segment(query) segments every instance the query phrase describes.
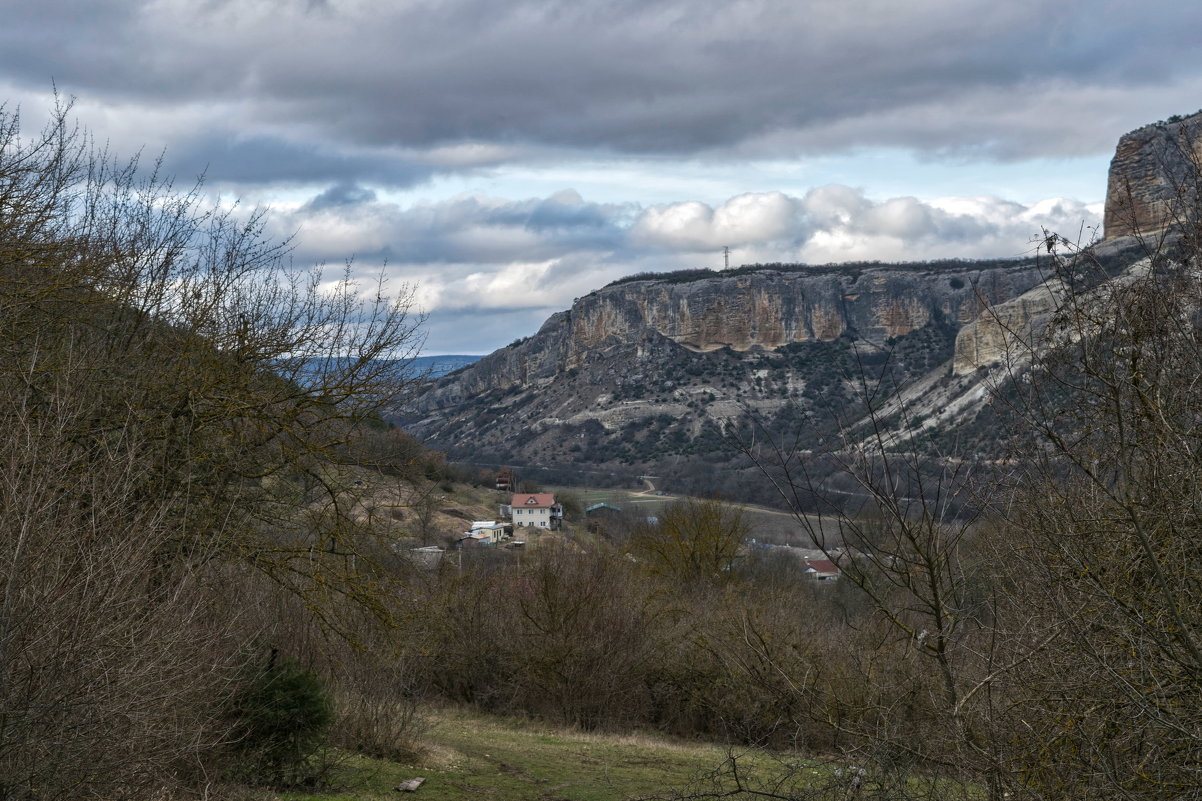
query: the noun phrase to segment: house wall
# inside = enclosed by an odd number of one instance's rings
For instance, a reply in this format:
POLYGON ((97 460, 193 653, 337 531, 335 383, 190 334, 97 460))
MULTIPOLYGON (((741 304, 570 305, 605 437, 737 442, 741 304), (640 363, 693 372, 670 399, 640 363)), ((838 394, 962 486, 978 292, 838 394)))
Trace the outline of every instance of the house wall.
POLYGON ((539 508, 524 508, 515 506, 512 510, 513 516, 513 521, 515 526, 551 528, 551 520, 550 509, 545 507, 539 508))

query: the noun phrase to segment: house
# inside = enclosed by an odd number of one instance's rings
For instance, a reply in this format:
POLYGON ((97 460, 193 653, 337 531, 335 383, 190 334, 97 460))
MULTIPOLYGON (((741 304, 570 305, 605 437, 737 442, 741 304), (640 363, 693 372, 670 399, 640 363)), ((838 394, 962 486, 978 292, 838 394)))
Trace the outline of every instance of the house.
POLYGON ((462 548, 466 546, 491 546, 495 544, 490 534, 485 531, 473 531, 464 533, 456 542, 457 547, 462 548))
POLYGON ((587 530, 595 534, 600 534, 604 536, 619 536, 624 533, 628 525, 627 517, 621 508, 602 502, 589 505, 584 511, 587 530))
POLYGON ((562 506, 555 501, 555 495, 548 493, 513 494, 511 502, 507 507, 502 507, 502 514, 508 511, 512 518, 514 526, 534 527, 546 529, 555 529, 559 527, 563 517, 562 506))
POLYGON ((810 578, 819 581, 829 581, 838 580, 840 573, 839 567, 832 561, 827 559, 814 559, 812 560, 806 560, 804 573, 810 578))
POLYGON ((496 544, 504 537, 506 533, 504 524, 497 521, 473 521, 468 536, 476 540, 485 541, 490 544, 496 544))

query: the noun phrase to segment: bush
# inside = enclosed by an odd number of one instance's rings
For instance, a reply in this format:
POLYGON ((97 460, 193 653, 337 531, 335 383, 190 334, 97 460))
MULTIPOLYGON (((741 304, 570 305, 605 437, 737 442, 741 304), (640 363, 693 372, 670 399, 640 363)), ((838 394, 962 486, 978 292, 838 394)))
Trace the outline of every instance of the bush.
POLYGON ((326 742, 327 735, 334 718, 333 702, 320 677, 290 659, 277 659, 274 650, 267 667, 252 679, 235 700, 233 715, 240 735, 235 747, 234 771, 238 778, 250 782, 277 785, 294 785, 314 782, 313 758, 326 742))

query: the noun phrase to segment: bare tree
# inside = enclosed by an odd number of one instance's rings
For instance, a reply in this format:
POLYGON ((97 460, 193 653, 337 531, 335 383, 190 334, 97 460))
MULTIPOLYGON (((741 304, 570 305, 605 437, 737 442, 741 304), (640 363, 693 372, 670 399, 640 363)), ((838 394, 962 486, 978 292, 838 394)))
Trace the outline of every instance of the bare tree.
MULTIPOLYGON (((834 502, 837 540, 808 514, 824 497, 822 483, 809 479, 812 456, 763 439, 750 450, 794 507, 798 517, 879 614, 884 683, 912 693, 873 692, 837 724, 856 737, 848 752, 869 769, 854 791, 891 797, 979 795, 1042 798, 1192 798, 1202 792, 1197 765, 1202 763, 1200 569, 1197 525, 1202 504, 1198 425, 1202 417, 1202 260, 1199 247, 1199 149, 1188 139, 1177 145, 1162 217, 1130 242, 1080 248, 1054 233, 1042 236, 1057 305, 1046 327, 1007 331, 1009 350, 994 387, 994 403, 1015 431, 1008 474, 993 476, 977 490, 982 501, 962 506, 946 496, 967 486, 959 459, 923 459, 913 452, 911 427, 870 411, 864 427, 844 427, 845 439, 829 457, 839 461, 872 503, 853 515, 834 502), (910 778, 889 783, 878 754, 887 754, 910 778), (1140 259, 1116 273, 1111 252, 1125 246, 1140 259), (927 667, 906 677, 912 658, 927 667), (966 507, 984 513, 980 521, 964 514, 966 507), (920 792, 919 775, 932 779, 920 792)), ((821 797, 822 790, 799 782, 752 786, 729 765, 723 778, 752 797, 821 797)), ((875 391, 866 381, 863 394, 868 408, 875 391)))
POLYGON ((1202 789, 1196 766, 1202 758, 1202 615, 1202 566, 1198 529, 1202 490, 1199 474, 1202 350, 1199 254, 1190 221, 1197 219, 1196 194, 1185 191, 1163 238, 1145 242, 1146 258, 1113 279, 1106 275, 1090 250, 1058 252, 1056 267, 1068 291, 1052 325, 1059 336, 1053 343, 1038 343, 1028 355, 1034 367, 1011 396, 1014 410, 1026 421, 1034 445, 1011 519, 1013 540, 1021 544, 1032 574, 1025 590, 1032 610, 1065 622, 1054 645, 1027 675, 1028 721, 1020 757, 1029 785, 1043 795, 1113 798, 1195 797, 1202 789))
POLYGON ((384 409, 405 385, 405 362, 420 342, 420 315, 411 314, 409 292, 390 297, 380 285, 364 296, 347 268, 329 289, 320 270, 294 270, 285 245, 264 240, 264 215, 210 206, 196 189, 179 192, 152 167, 118 162, 95 149, 60 106, 39 136, 22 138, 16 114, 0 113, 0 527, 0 798, 135 797, 151 784, 193 774, 223 737, 221 701, 243 636, 236 600, 244 589, 264 579, 305 599, 304 607, 338 627, 336 597, 383 617, 391 610, 372 532, 347 513, 346 472, 337 469, 360 422, 384 409))
POLYGON ((684 586, 717 582, 728 574, 743 544, 749 529, 741 508, 715 498, 678 500, 662 510, 654 522, 645 522, 632 533, 628 543, 631 553, 653 573, 673 580, 684 586))

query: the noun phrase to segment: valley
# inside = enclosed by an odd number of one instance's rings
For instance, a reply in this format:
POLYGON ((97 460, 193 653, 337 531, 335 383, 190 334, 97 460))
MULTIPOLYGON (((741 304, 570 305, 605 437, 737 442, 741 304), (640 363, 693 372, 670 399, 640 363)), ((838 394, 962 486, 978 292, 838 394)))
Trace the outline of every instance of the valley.
POLYGON ((246 220, 99 152, 61 107, 31 141, 14 114, 0 107, 0 413, 0 798, 13 801, 380 798, 411 791, 432 798, 873 801, 1154 801, 1201 796, 1202 713, 1202 171, 1196 161, 1202 114, 1155 124, 1124 137, 1113 161, 1107 238, 1079 244, 1045 231, 1021 260, 768 264, 628 276, 585 294, 531 335, 485 357, 417 365, 425 321, 413 289, 360 301, 351 269, 323 288, 319 269, 300 274, 255 212, 246 220))

